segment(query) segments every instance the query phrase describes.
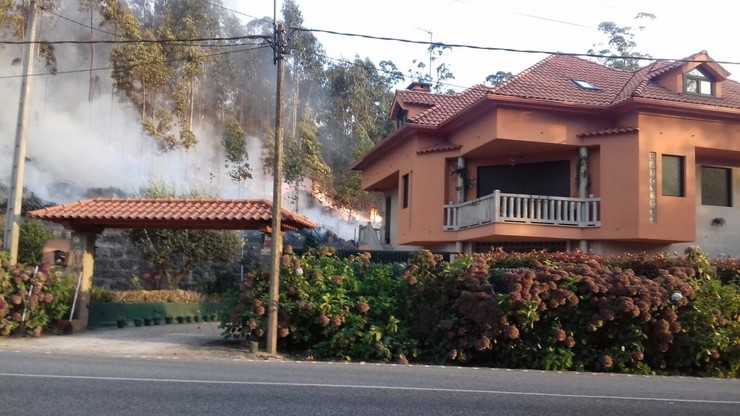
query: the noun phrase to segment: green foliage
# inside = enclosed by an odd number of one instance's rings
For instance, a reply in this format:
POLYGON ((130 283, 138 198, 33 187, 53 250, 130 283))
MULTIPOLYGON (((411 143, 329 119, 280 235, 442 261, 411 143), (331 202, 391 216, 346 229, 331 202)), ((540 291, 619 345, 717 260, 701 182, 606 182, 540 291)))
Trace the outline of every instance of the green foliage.
MULTIPOLYGON (((614 22, 600 22, 598 30, 608 37, 606 45, 599 43, 593 45, 594 48, 590 49, 587 53, 592 54, 604 55, 607 57, 601 57, 597 59, 606 66, 629 71, 640 68, 640 59, 635 58, 650 58, 650 55, 635 51, 637 44, 634 38, 636 34, 634 28, 630 26, 619 26, 614 22)), ((644 19, 654 20, 656 16, 648 13, 638 13, 635 20, 644 19)), ((636 29, 639 32, 645 29, 645 26, 640 26, 636 29)))
POLYGON ((496 73, 486 76, 486 80, 490 85, 495 86, 499 85, 514 76, 511 72, 497 71, 496 73))
POLYGON ((248 162, 249 158, 245 134, 239 122, 233 116, 226 119, 222 138, 222 142, 226 155, 226 166, 229 170, 228 173, 232 180, 241 181, 252 178, 250 166, 248 162))
POLYGON ((20 263, 12 266, 4 261, 0 271, 0 335, 7 336, 14 334, 20 326, 25 310, 25 322, 26 334, 40 336, 43 330, 52 328, 56 321, 63 318, 69 311, 74 290, 74 278, 70 275, 55 271, 51 271, 47 268, 24 268, 20 263))
MULTIPOLYGON (((278 329, 279 342, 282 347, 291 350, 300 349, 315 357, 354 360, 404 361, 419 354, 416 344, 409 334, 409 330, 397 316, 403 312, 396 301, 405 286, 403 281, 394 277, 392 267, 372 264, 367 253, 345 259, 336 258, 333 250, 326 248, 314 249, 299 257, 287 249, 281 260, 278 329)), ((225 299, 230 311, 222 322, 224 336, 247 340, 258 341, 266 336, 266 307, 268 299, 268 275, 252 275, 240 291, 230 292, 225 299)))
MULTIPOLYGON (((225 264, 235 260, 243 243, 237 231, 197 230, 156 230, 136 229, 128 232, 127 236, 141 256, 154 265, 156 272, 147 276, 152 289, 177 289, 181 281, 190 271, 194 267, 205 265, 210 262, 220 264, 225 264)), ((140 189, 140 196, 147 198, 161 198, 176 197, 176 191, 161 183, 152 182, 140 189)), ((203 197, 206 193, 196 189, 192 189, 187 193, 179 195, 184 198, 194 198, 203 197)))
POLYGON ((681 347, 681 353, 673 364, 682 372, 707 376, 726 377, 738 377, 740 373, 740 287, 733 284, 724 286, 718 279, 702 283, 696 293, 696 299, 687 310, 682 311, 681 322, 684 329, 676 343, 681 347))
POLYGON ((38 220, 33 219, 24 221, 20 224, 18 252, 18 262, 27 265, 40 265, 42 260, 44 244, 53 238, 53 232, 38 220))
MULTIPOLYGON (((552 370, 607 371, 643 374, 687 374, 738 377, 740 368, 740 287, 722 283, 715 275, 719 263, 709 261, 698 248, 691 248, 683 258, 655 254, 605 258, 584 252, 554 252, 506 253, 501 250, 459 256, 450 264, 428 251, 416 252, 400 278, 394 277, 393 267, 374 265, 366 254, 344 260, 337 259, 330 249, 312 250, 300 257, 289 252, 282 257, 279 316, 280 346, 285 349, 307 351, 315 357, 388 361, 414 358, 425 361, 552 370), (623 265, 632 264, 652 275, 641 275, 623 265)), ((229 294, 230 312, 223 317, 224 336, 260 341, 265 335, 268 275, 252 276, 246 286, 229 294)), ((721 262, 723 270, 731 270, 737 263, 727 259, 721 262)))

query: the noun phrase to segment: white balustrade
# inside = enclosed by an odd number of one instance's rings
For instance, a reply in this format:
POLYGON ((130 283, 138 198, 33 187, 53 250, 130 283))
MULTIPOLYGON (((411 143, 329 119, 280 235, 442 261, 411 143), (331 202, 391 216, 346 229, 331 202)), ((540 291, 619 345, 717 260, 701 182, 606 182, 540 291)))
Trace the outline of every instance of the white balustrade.
POLYGON ((445 230, 456 230, 478 226, 490 223, 518 223, 578 227, 596 227, 600 226, 599 208, 600 198, 575 198, 551 196, 502 193, 496 190, 494 193, 477 199, 461 203, 445 205, 445 230))

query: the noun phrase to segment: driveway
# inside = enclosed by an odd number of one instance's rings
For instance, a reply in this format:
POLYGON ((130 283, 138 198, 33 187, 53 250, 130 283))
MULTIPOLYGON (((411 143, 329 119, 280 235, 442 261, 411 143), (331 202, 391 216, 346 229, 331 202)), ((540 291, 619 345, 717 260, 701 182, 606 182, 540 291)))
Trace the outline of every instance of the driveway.
POLYGON ((224 341, 221 336, 218 322, 203 322, 201 323, 179 324, 118 328, 109 328, 84 331, 68 335, 46 335, 37 338, 31 337, 18 338, 10 337, 0 337, 0 349, 26 351, 37 351, 51 353, 136 357, 160 357, 165 358, 190 357, 198 357, 206 359, 243 358, 250 356, 254 358, 262 358, 248 352, 247 348, 240 347, 236 341, 224 341))

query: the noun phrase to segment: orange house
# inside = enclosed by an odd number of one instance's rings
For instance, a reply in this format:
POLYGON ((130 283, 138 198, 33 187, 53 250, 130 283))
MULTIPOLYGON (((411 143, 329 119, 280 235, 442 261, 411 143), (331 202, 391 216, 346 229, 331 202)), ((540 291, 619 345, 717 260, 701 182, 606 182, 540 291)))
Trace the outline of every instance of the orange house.
POLYGON ((442 251, 467 252, 486 250, 493 245, 513 249, 589 250, 603 254, 662 251, 682 253, 686 246, 697 245, 712 256, 740 256, 740 83, 727 78, 729 73, 703 51, 680 61, 657 61, 630 73, 574 57, 553 54, 495 88, 479 85, 453 95, 433 94, 425 83, 412 83, 407 90, 397 91, 390 116, 397 121, 397 129, 354 163, 353 168, 362 171, 362 188, 384 194, 383 226, 374 232, 362 227, 359 240, 368 249, 414 249, 422 247, 442 251))

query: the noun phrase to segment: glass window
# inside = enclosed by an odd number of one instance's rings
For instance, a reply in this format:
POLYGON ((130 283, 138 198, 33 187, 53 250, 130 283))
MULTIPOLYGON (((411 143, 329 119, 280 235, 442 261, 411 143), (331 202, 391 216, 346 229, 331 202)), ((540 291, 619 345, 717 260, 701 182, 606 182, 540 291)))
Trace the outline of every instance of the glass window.
POLYGON ((702 205, 724 206, 728 207, 732 206, 732 189, 731 178, 732 170, 728 168, 711 167, 703 166, 701 169, 701 191, 702 205))
POLYGON ((575 83, 580 87, 587 90, 597 90, 599 89, 592 84, 584 80, 574 78, 573 81, 575 83))
POLYGON ((684 157, 680 156, 664 155, 662 157, 662 187, 664 196, 668 196, 681 197, 685 196, 684 175, 684 157))
POLYGON ((714 94, 713 87, 713 83, 711 79, 697 68, 690 71, 684 75, 684 92, 693 94, 708 95, 710 96, 714 94))
POLYGON ((409 202, 409 174, 407 174, 402 177, 403 184, 402 182, 403 189, 402 192, 403 192, 402 201, 403 203, 402 208, 408 208, 409 202))

